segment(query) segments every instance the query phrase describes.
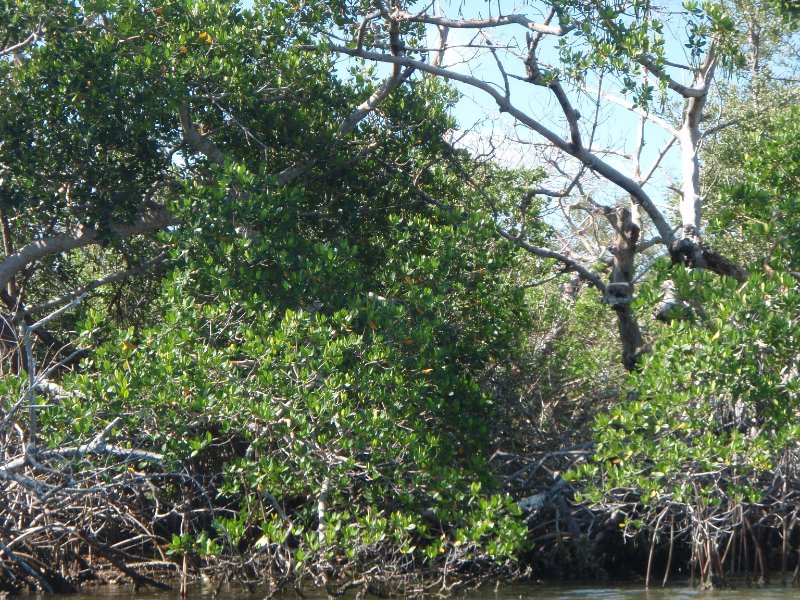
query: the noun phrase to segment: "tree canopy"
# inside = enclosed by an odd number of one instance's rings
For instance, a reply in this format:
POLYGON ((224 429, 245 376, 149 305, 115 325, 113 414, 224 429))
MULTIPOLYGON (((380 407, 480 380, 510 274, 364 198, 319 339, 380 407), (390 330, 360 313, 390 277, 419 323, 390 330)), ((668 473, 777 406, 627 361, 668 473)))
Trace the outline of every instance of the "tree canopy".
POLYGON ((327 2, 195 0, 45 2, 10 0, 0 4, 0 296, 6 309, 0 327, 3 373, 0 383, 0 573, 0 590, 68 590, 100 571, 96 565, 69 572, 94 554, 138 584, 154 585, 178 563, 184 584, 193 572, 294 585, 305 576, 337 595, 350 586, 386 593, 402 579, 410 592, 526 573, 526 568, 555 568, 559 556, 584 574, 603 570, 586 557, 599 547, 579 515, 588 514, 607 530, 641 536, 653 549, 667 522, 691 545, 704 582, 733 570, 722 549, 752 536, 757 520, 770 532, 787 520, 797 453, 797 207, 796 12, 791 2, 555 1, 422 6, 397 0, 327 2), (474 91, 485 116, 468 124, 462 100, 474 91), (65 549, 56 573, 49 565, 54 546, 65 549), (129 566, 142 562, 162 567, 156 574, 129 566))

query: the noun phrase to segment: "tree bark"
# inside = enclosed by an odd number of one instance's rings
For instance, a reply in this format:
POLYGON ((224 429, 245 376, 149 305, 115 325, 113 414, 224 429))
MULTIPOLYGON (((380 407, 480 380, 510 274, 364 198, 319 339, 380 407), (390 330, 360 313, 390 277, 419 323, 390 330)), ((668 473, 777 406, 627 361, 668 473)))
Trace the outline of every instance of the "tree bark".
POLYGON ((625 207, 617 206, 613 214, 607 215, 616 233, 614 243, 611 250, 614 258, 612 267, 611 280, 606 289, 606 301, 614 310, 617 317, 619 334, 622 347, 622 365, 629 371, 633 371, 637 368, 643 345, 643 340, 637 318, 631 309, 631 303, 633 295, 634 260, 641 227, 633 221, 631 209, 625 207))

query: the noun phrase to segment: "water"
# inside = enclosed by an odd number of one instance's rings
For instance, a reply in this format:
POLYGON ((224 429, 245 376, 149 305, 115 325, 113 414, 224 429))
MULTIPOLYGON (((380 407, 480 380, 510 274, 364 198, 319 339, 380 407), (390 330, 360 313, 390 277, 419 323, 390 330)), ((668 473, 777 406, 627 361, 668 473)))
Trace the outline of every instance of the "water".
MULTIPOLYGON (((519 585, 501 588, 496 592, 491 588, 458 596, 461 600, 791 600, 800 598, 800 589, 790 586, 784 587, 777 584, 765 587, 743 587, 731 590, 714 591, 694 589, 688 586, 675 585, 665 588, 644 589, 641 585, 630 584, 614 585, 572 586, 541 584, 519 585)), ((90 589, 76 595, 60 596, 58 600, 180 600, 179 592, 136 591, 131 587, 106 586, 90 589)), ((267 592, 251 592, 232 586, 220 591, 215 600, 263 600, 267 592)), ((190 589, 189 600, 213 600, 212 588, 196 586, 190 589)), ((284 595, 275 595, 273 600, 301 600, 291 592, 284 595)), ((326 600, 325 594, 308 592, 307 600, 326 600)), ((343 597, 352 600, 353 595, 343 597)))

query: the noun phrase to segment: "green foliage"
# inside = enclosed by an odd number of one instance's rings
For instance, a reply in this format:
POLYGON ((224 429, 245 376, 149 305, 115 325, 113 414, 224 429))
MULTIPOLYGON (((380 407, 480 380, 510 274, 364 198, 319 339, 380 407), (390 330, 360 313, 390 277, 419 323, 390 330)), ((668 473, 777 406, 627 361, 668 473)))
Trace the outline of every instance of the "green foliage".
MULTIPOLYGON (((43 23, 45 33, 38 42, 21 49, 16 60, 0 60, 0 78, 3 82, 0 110, 0 208, 12 224, 11 240, 16 248, 45 232, 59 232, 88 225, 99 229, 104 248, 46 259, 25 287, 27 304, 46 299, 55 291, 143 260, 153 253, 154 240, 129 241, 116 235, 119 226, 153 204, 172 207, 183 202, 181 190, 185 183, 199 184, 214 176, 206 158, 186 145, 179 112, 186 109, 195 128, 220 147, 228 149, 239 164, 259 165, 263 172, 278 172, 308 157, 308 148, 329 149, 337 126, 364 90, 339 84, 325 53, 297 51, 294 46, 308 40, 310 23, 302 19, 330 19, 328 12, 302 14, 284 2, 263 2, 256 12, 242 11, 237 2, 166 0, 162 2, 102 2, 68 3, 56 11, 32 2, 1 13, 0 32, 13 40, 43 23)), ((338 169, 349 159, 342 153, 338 169)))
POLYGON ((775 7, 781 16, 790 23, 796 23, 798 18, 800 18, 800 4, 795 0, 770 0, 770 4, 775 7))
POLYGON ((628 387, 630 400, 596 418, 596 451, 594 461, 582 469, 581 475, 597 480, 603 474, 600 492, 623 489, 636 491, 646 506, 669 502, 699 507, 709 502, 757 501, 761 489, 760 477, 778 467, 786 452, 800 443, 797 351, 800 335, 796 317, 800 302, 795 279, 785 274, 766 279, 755 275, 744 285, 731 280, 712 280, 708 275, 686 272, 680 266, 670 272, 681 296, 698 309, 696 321, 676 320, 660 335, 638 373, 631 375, 628 387))
POLYGON ((214 556, 220 554, 222 548, 218 543, 208 536, 207 532, 202 532, 195 537, 189 534, 179 535, 174 533, 167 547, 167 554, 180 556, 189 555, 195 555, 203 557, 214 556))
MULTIPOLYGON (((559 38, 560 72, 580 82, 600 70, 609 70, 618 76, 623 92, 632 96, 634 106, 648 106, 657 102, 664 106, 667 78, 652 80, 644 76, 647 66, 651 73, 665 73, 668 60, 664 23, 648 1, 635 0, 622 6, 617 2, 607 1, 588 3, 581 0, 561 0, 552 3, 562 26, 571 28, 570 34, 559 38)), ((685 0, 680 13, 671 13, 671 19, 679 18, 686 32, 685 46, 692 64, 699 64, 714 41, 722 66, 734 70, 742 66, 741 43, 741 26, 734 11, 725 2, 685 0)))
MULTIPOLYGON (((493 480, 488 462, 492 398, 483 388, 492 365, 518 352, 529 317, 523 291, 510 283, 519 259, 514 246, 498 241, 492 217, 476 208, 484 203, 439 158, 450 151, 452 89, 435 78, 411 78, 347 135, 338 126, 374 91, 378 77, 354 70, 350 79, 317 44, 323 31, 348 26, 364 2, 302 3, 259 1, 249 11, 228 0, 101 1, 68 3, 57 11, 41 41, 24 49, 17 61, 0 61, 0 196, 18 246, 41 234, 88 226, 99 230, 103 245, 51 259, 52 269, 35 273, 25 300, 41 300, 70 281, 90 279, 157 249, 169 251, 168 268, 147 284, 142 320, 111 322, 106 304, 96 301, 75 312, 73 326, 90 357, 62 382, 74 395, 40 414, 42 444, 53 447, 91 441, 101 424, 121 419, 109 435, 125 447, 163 454, 164 468, 191 477, 220 511, 214 522, 190 521, 172 535, 167 551, 174 556, 209 556, 250 548, 290 548, 300 568, 335 555, 354 561, 384 551, 431 563, 450 553, 507 561, 524 546, 527 529, 516 507, 493 480), (168 207, 177 225, 137 244, 115 235, 119 228, 153 205, 168 207), (220 160, 190 141, 193 132, 219 151, 220 160), (287 184, 278 175, 301 165, 304 175, 287 184), (426 192, 453 209, 434 208, 424 201, 426 192)), ((541 174, 483 170, 481 189, 505 210, 515 190, 541 174)), ((19 38, 45 9, 29 2, 30 14, 0 24, 0 30, 19 38)), ((20 379, 10 378, 0 384, 9 398, 19 393, 20 379)), ((152 464, 122 466, 123 474, 152 471, 152 464)), ((162 491, 179 499, 179 485, 166 482, 162 491)), ((89 468, 92 457, 80 457, 74 468, 89 468)), ((531 207, 532 236, 542 233, 531 207)))
MULTIPOLYGON (((354 563, 385 552, 427 565, 454 555, 508 561, 524 548, 527 529, 516 506, 493 479, 488 458, 496 407, 489 383, 523 363, 535 374, 540 413, 558 433, 579 437, 586 415, 595 409, 618 378, 608 340, 613 326, 590 293, 567 305, 519 286, 520 258, 513 246, 497 240, 497 224, 513 231, 520 190, 530 188, 544 173, 480 164, 450 147, 454 90, 435 77, 412 76, 351 132, 339 127, 375 91, 380 79, 356 63, 336 64, 321 42, 331 30, 352 29, 369 2, 294 3, 263 0, 247 10, 230 0, 88 1, 58 5, 30 1, 0 10, 0 33, 19 44, 41 24, 47 34, 0 63, 0 205, 15 247, 45 235, 93 228, 103 244, 68 255, 54 255, 24 277, 24 302, 38 302, 78 280, 87 281, 165 249, 170 257, 162 273, 127 293, 117 306, 138 305, 112 323, 108 304, 95 300, 62 327, 93 353, 62 382, 74 394, 41 413, 41 442, 52 447, 89 443, 102 425, 120 418, 110 436, 125 447, 163 454, 165 469, 191 477, 219 510, 215 519, 168 531, 171 555, 208 557, 250 548, 292 552, 298 570, 335 557, 354 563), (119 235, 120 228, 153 206, 167 208, 177 224, 157 236, 133 242, 119 235), (542 308, 536 331, 543 341, 533 352, 522 352, 535 323, 526 302, 542 308), (297 168, 304 175, 288 182, 285 174, 297 168)), ((794 359, 796 294, 788 281, 755 279, 740 289, 675 273, 683 294, 706 308, 700 323, 676 322, 629 384, 639 397, 597 418, 597 462, 586 469, 591 477, 603 470, 608 485, 636 488, 645 499, 684 498, 730 474, 729 493, 750 493, 758 474, 775 465, 780 445, 795 440, 796 377, 785 367, 794 359), (778 442, 762 435, 769 428, 779 432, 778 442)), ((555 2, 558 20, 573 30, 559 44, 563 75, 585 83, 589 73, 610 68, 638 105, 651 105, 667 83, 643 78, 644 64, 665 67, 663 26, 639 0, 620 11, 618 3, 555 2)), ((797 176, 795 110, 740 157, 749 178, 728 191, 726 209, 716 213, 718 230, 726 229, 743 214, 768 228, 756 232, 785 266, 795 261, 797 176)), ((698 62, 713 38, 720 41, 724 66, 740 67, 741 27, 724 3, 687 1, 684 5, 691 61, 698 62)), ((527 198, 525 239, 538 244, 550 235, 535 198, 527 198)), ((23 381, 12 376, 0 382, 5 410, 21 395, 23 381)), ((421 44, 421 28, 406 24, 405 44, 421 44)), ((644 287, 639 307, 655 301, 655 288, 644 287)), ((147 474, 152 467, 145 460, 123 472, 147 474)), ((81 455, 72 466, 86 469, 94 458, 81 455)), ((109 482, 116 474, 111 465, 97 475, 109 482)), ((179 497, 177 483, 163 488, 179 497)))
MULTIPOLYGON (((616 324, 593 290, 583 289, 575 300, 562 299, 560 293, 551 289, 535 288, 529 295, 529 302, 536 307, 539 318, 529 329, 530 345, 525 372, 533 381, 523 393, 531 407, 531 413, 539 415, 538 426, 546 443, 564 447, 582 443, 590 435, 591 425, 597 412, 604 410, 617 398, 619 388, 624 380, 617 340, 616 324)), ((520 425, 514 434, 522 439, 530 438, 530 433, 520 425)))
POLYGON ((231 242, 207 242, 208 249, 198 250, 200 240, 190 235, 186 241, 197 264, 176 274, 164 293, 164 324, 154 329, 130 330, 101 346, 73 383, 88 399, 51 412, 45 419, 54 442, 90 432, 98 420, 125 413, 127 433, 140 445, 164 453, 175 465, 216 463, 224 474, 218 493, 240 511, 249 533, 232 533, 231 524, 220 525, 234 541, 261 529, 258 545, 283 542, 289 531, 276 518, 272 498, 292 515, 291 531, 308 557, 322 551, 357 556, 357 549, 392 543, 402 553, 420 552, 433 559, 441 545, 467 543, 498 558, 513 556, 526 536, 513 504, 494 495, 486 458, 489 399, 480 389, 479 378, 485 364, 512 344, 520 296, 497 284, 512 255, 486 251, 493 246, 492 228, 478 219, 457 222, 449 215, 392 217, 392 227, 372 243, 384 258, 379 272, 365 272, 356 247, 311 241, 284 230, 281 243, 265 238, 231 250, 231 242), (317 497, 328 495, 324 540, 317 540, 317 497), (434 513, 436 526, 422 518, 434 513), (223 262, 211 253, 224 253, 223 262))
POLYGON ((646 16, 647 8, 646 2, 633 1, 629 11, 620 12, 616 3, 603 1, 596 4, 567 0, 554 3, 562 26, 574 27, 574 34, 559 39, 558 46, 561 60, 566 74, 582 82, 592 70, 609 68, 619 75, 625 91, 633 94, 636 103, 646 105, 653 99, 652 94, 655 88, 651 84, 636 82, 637 77, 642 73, 641 67, 633 60, 644 56, 653 57, 657 65, 664 59, 664 46, 663 25, 659 20, 646 16))
MULTIPOLYGON (((361 143, 344 144, 298 185, 279 187, 270 174, 303 157, 307 147, 332 147, 346 97, 361 94, 333 80, 325 60, 299 60, 280 48, 250 43, 262 52, 240 66, 224 62, 255 28, 235 11, 193 13, 180 4, 164 5, 163 11, 146 10, 136 18, 182 23, 163 41, 181 67, 175 77, 143 56, 141 65, 180 87, 190 80, 195 123, 222 130, 214 141, 225 146, 229 159, 220 167, 188 152, 164 170, 181 184, 172 201, 182 226, 160 236, 171 249, 173 273, 152 307, 160 323, 109 332, 102 312, 89 312, 80 326, 86 344, 98 347, 68 384, 81 395, 42 416, 43 431, 51 445, 91 436, 99 421, 125 416, 116 434, 135 446, 162 453, 172 469, 188 468, 240 516, 218 521, 213 531, 177 535, 170 546, 173 553, 216 554, 220 547, 299 543, 298 562, 333 553, 355 558, 386 545, 408 555, 432 560, 457 543, 502 559, 513 555, 525 538, 514 504, 498 495, 487 464, 489 398, 480 388, 486 365, 513 350, 525 315, 522 293, 506 284, 517 253, 508 245, 497 243, 492 222, 484 216, 426 209, 412 196, 402 174, 382 165, 422 162, 437 151, 449 126, 447 90, 430 81, 413 84, 432 93, 402 92, 385 104, 379 116, 362 123, 360 132, 377 150, 367 159, 354 160, 361 143), (248 96, 268 57, 275 88, 286 86, 310 99, 292 112, 248 96), (213 89, 248 128, 247 136, 224 124, 228 115, 198 93, 213 89), (323 497, 327 506, 322 525, 317 504, 323 497)), ((458 203, 456 181, 443 171, 428 173, 425 185, 458 203)), ((269 27, 280 28, 281 15, 268 14, 269 27)), ((161 102, 155 95, 150 106, 158 118, 161 102)))
POLYGON ((718 143, 716 160, 726 163, 734 173, 719 191, 710 227, 712 235, 720 236, 736 230, 739 247, 737 254, 745 256, 758 265, 768 262, 776 269, 796 269, 800 258, 800 193, 797 188, 800 177, 799 123, 800 111, 795 105, 786 109, 772 110, 756 118, 763 123, 761 127, 735 131, 718 143))

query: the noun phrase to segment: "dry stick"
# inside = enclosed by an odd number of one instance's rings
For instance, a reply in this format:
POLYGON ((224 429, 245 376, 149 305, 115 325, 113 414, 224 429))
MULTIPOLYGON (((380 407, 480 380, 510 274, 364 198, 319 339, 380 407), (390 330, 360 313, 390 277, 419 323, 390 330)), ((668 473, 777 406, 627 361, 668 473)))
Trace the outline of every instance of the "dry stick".
MULTIPOLYGON (((708 579, 707 575, 709 565, 708 560, 707 543, 707 533, 703 527, 705 523, 704 521, 698 521, 697 526, 697 536, 695 543, 698 548, 698 565, 700 581, 700 585, 705 585, 708 579)), ((705 509, 702 509, 700 516, 701 518, 705 516, 705 509)))
POLYGON ((317 534, 320 547, 325 552, 326 540, 326 529, 327 507, 327 503, 329 495, 330 485, 330 479, 326 476, 322 482, 318 498, 317 507, 318 525, 317 534))
POLYGON ((652 564, 657 534, 657 529, 654 529, 652 537, 650 542, 650 546, 648 556, 647 568, 646 573, 645 588, 649 589, 650 585, 652 564))
POLYGON ((745 534, 748 539, 748 541, 752 543, 752 581, 757 583, 759 574, 759 547, 758 541, 753 532, 753 526, 747 517, 745 520, 745 534))
MULTIPOLYGON (((95 551, 105 557, 113 566, 133 579, 136 584, 141 584, 154 586, 164 589, 169 589, 169 587, 150 578, 140 574, 126 564, 132 557, 125 552, 103 543, 96 539, 92 533, 88 532, 83 532, 64 527, 65 531, 82 539, 88 545, 90 554, 95 551)), ((115 422, 113 420, 100 435, 96 437, 93 443, 99 443, 104 437, 108 435, 115 422)), ((52 528, 46 524, 40 530, 50 531, 52 528)), ((23 538, 25 534, 12 542, 13 543, 19 542, 23 538)), ((22 529, 22 525, 18 524, 18 528, 22 529)))
MULTIPOLYGON (((794 571, 792 580, 793 584, 797 584, 800 580, 800 546, 798 546, 798 553, 797 551, 798 556, 797 563, 794 571)), ((796 515, 796 511, 794 514, 796 515)))
POLYGON ((35 451, 36 447, 38 407, 36 404, 35 385, 35 363, 30 335, 32 331, 34 332, 82 301, 85 294, 76 298, 69 303, 29 326, 23 319, 20 325, 27 360, 28 382, 28 387, 27 394, 29 413, 29 424, 28 441, 25 451, 26 457, 35 451))
POLYGON ((789 534, 791 539, 792 534, 797 530, 798 522, 798 513, 796 509, 792 510, 791 518, 792 516, 789 534))
POLYGON ((785 586, 786 584, 786 576, 788 556, 788 544, 789 524, 788 515, 784 515, 783 522, 782 548, 781 565, 781 584, 785 586))
POLYGON ((102 286, 122 280, 131 276, 140 274, 155 265, 165 260, 170 254, 165 251, 152 258, 127 269, 118 271, 93 281, 81 285, 60 297, 54 298, 43 303, 27 307, 24 311, 20 311, 18 317, 33 313, 52 309, 86 294, 102 286))
POLYGON ((95 550, 108 561, 118 570, 122 572, 133 580, 134 584, 141 585, 148 585, 163 590, 171 590, 170 586, 146 576, 129 567, 118 555, 124 555, 123 552, 94 540, 90 541, 90 547, 95 550))
POLYGON ((720 557, 719 548, 719 544, 715 541, 712 547, 713 557, 719 577, 724 579, 725 574, 724 565, 720 557))
POLYGON ((7 586, 12 588, 12 591, 18 591, 19 588, 13 583, 17 578, 7 565, 6 567, 5 561, 0 560, 0 569, 6 574, 7 580, 7 586))
POLYGON ((750 559, 749 554, 748 535, 749 523, 744 515, 743 508, 742 511, 742 532, 741 537, 743 548, 744 570, 745 581, 749 579, 749 569, 750 559))
MULTIPOLYGON (((4 210, 0 207, 0 228, 2 232, 2 237, 4 252, 4 256, 7 257, 13 253, 14 249, 12 236, 9 219, 4 210)), ((11 296, 16 296, 16 285, 13 278, 7 282, 7 291, 11 296)))
MULTIPOLYGON (((694 534, 693 544, 694 550, 694 561, 696 568, 696 585, 702 587, 705 582, 705 578, 704 547, 704 543, 702 542, 700 534, 696 531, 694 534)), ((696 528, 700 528, 698 524, 696 528)))
MULTIPOLYGON (((97 229, 83 226, 69 229, 58 234, 36 239, 18 249, 0 263, 0 293, 5 289, 9 280, 21 272, 29 265, 45 257, 98 244, 100 240, 97 229)), ((109 227, 121 238, 125 238, 156 231, 170 225, 178 224, 178 220, 163 207, 159 207, 141 212, 134 220, 132 224, 114 224, 109 227)))
MULTIPOLYGON (((187 552, 184 550, 181 571, 180 596, 183 600, 188 597, 188 561, 187 552)), ((181 533, 182 537, 188 533, 187 516, 184 508, 184 511, 181 516, 181 533)))
POLYGON ((181 581, 180 594, 181 598, 187 598, 188 594, 188 557, 186 552, 184 552, 182 561, 181 574, 181 581))
POLYGON ((791 528, 794 523, 794 517, 793 513, 790 520, 790 515, 784 513, 787 505, 787 481, 784 477, 782 488, 781 506, 784 511, 782 523, 783 525, 782 548, 781 569, 781 581, 782 585, 786 586, 786 575, 788 560, 788 539, 791 528))
POLYGON ((657 519, 654 527, 649 549, 645 585, 646 589, 650 587, 652 564, 657 536, 660 524, 668 509, 669 508, 665 508, 657 519))
MULTIPOLYGON (((760 579, 765 582, 768 578, 768 575, 762 550, 760 541, 759 541, 754 528, 751 528, 750 530, 753 541, 755 548, 755 556, 758 562, 758 566, 760 573, 760 579)), ((754 570, 755 573, 755 567, 754 570)))
MULTIPOLYGON (((736 533, 732 532, 729 538, 722 556, 719 560, 721 568, 727 561, 728 555, 733 545, 736 533)), ((733 573, 733 569, 731 569, 731 573, 733 573)))
POLYGON ((26 458, 30 453, 35 452, 36 445, 37 415, 37 411, 35 391, 35 364, 32 349, 30 334, 31 328, 24 321, 21 325, 23 341, 26 354, 28 377, 28 384, 27 397, 29 413, 29 423, 28 442, 25 449, 26 458))
POLYGON ((695 574, 697 558, 696 557, 697 550, 696 549, 696 535, 694 531, 694 526, 692 523, 691 536, 691 546, 690 569, 690 580, 694 586, 695 580, 695 574))
POLYGON ((664 577, 662 583, 662 587, 665 587, 667 585, 671 569, 672 562, 673 558, 674 542, 674 524, 675 519, 674 514, 671 515, 670 530, 670 538, 667 562, 664 577))

